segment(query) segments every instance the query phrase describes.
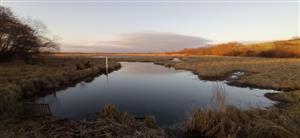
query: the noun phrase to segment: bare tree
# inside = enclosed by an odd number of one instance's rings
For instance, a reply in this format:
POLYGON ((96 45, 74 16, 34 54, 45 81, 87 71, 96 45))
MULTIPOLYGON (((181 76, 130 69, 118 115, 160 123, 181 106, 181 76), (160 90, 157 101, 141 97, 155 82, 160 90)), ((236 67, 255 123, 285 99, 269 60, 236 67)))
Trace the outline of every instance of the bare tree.
POLYGON ((28 61, 34 57, 40 56, 45 53, 48 53, 54 51, 59 50, 59 48, 55 41, 46 37, 45 34, 46 27, 43 23, 36 21, 32 20, 22 21, 16 17, 10 9, 0 6, 0 61, 6 61, 11 59, 14 57, 22 58, 26 61, 28 61))

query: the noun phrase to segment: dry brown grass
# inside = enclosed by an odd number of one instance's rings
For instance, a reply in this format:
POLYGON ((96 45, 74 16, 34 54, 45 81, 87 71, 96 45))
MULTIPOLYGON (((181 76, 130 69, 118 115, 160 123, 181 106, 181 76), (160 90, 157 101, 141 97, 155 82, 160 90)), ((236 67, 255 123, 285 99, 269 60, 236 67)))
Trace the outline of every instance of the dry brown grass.
POLYGON ((273 107, 267 110, 263 110, 254 108, 246 111, 242 111, 232 106, 226 107, 223 96, 225 92, 222 88, 221 90, 216 84, 216 87, 213 91, 216 95, 216 100, 218 100, 218 106, 217 110, 207 109, 194 109, 187 117, 184 128, 186 133, 193 133, 200 137, 236 138, 237 137, 265 137, 280 138, 285 137, 292 138, 300 136, 300 124, 299 115, 300 117, 299 108, 300 110, 299 92, 281 93, 278 95, 274 94, 277 98, 281 98, 282 102, 284 99, 289 105, 284 108, 273 107))
POLYGON ((299 137, 299 125, 291 118, 284 113, 278 112, 277 110, 271 112, 258 109, 254 109, 247 111, 241 111, 233 107, 228 107, 225 112, 215 111, 208 109, 198 109, 191 112, 186 121, 185 126, 187 133, 195 133, 199 136, 208 137, 232 138, 239 137, 271 137, 276 138, 287 137, 291 138, 295 137, 299 137))
MULTIPOLYGON (((49 117, 35 118, 27 120, 12 118, 7 119, 1 122, 0 127, 0 137, 11 138, 19 137, 28 138, 53 137, 71 138, 78 137, 85 138, 96 137, 115 138, 113 137, 136 138, 160 138, 167 137, 165 133, 162 129, 155 127, 149 126, 147 120, 143 121, 138 121, 124 112, 118 112, 114 105, 106 105, 100 113, 96 120, 92 121, 78 121, 49 117)), ((157 124, 150 124, 155 126, 157 124)))

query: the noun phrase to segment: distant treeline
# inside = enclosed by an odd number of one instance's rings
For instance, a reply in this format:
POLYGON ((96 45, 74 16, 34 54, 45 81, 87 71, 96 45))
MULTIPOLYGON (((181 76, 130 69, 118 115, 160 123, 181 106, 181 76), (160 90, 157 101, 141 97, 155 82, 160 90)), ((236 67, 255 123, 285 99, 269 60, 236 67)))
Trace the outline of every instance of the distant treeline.
POLYGON ((46 26, 42 23, 38 21, 29 19, 25 20, 19 18, 8 8, 0 6, 0 61, 8 61, 15 57, 20 58, 26 61, 30 61, 34 57, 40 56, 42 54, 58 50, 58 46, 53 40, 46 37, 46 26))
POLYGON ((177 53, 187 55, 209 55, 230 56, 247 56, 268 57, 277 57, 281 58, 292 57, 300 57, 300 40, 299 38, 295 38, 290 40, 277 41, 265 43, 261 43, 245 45, 237 42, 231 42, 222 44, 212 45, 205 47, 186 49, 184 49, 178 52, 174 52, 177 53))

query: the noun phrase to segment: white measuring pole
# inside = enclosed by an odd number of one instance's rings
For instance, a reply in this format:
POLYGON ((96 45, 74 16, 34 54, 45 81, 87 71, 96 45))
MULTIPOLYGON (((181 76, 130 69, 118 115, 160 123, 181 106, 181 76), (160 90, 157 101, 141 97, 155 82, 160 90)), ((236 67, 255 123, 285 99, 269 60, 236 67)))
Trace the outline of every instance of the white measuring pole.
POLYGON ((105 59, 106 57, 106 73, 108 76, 108 57, 106 55, 105 59))
POLYGON ((105 62, 106 66, 106 76, 107 88, 109 88, 109 84, 108 73, 108 57, 106 56, 105 58, 106 62, 105 60, 106 64, 105 62))

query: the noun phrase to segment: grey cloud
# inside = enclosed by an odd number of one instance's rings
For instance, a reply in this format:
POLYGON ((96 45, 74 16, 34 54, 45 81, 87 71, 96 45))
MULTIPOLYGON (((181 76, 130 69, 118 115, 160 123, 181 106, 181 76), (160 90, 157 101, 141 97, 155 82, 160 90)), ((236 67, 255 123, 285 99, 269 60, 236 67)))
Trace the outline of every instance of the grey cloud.
POLYGON ((113 46, 104 45, 98 46, 100 45, 83 45, 69 44, 65 44, 61 47, 61 51, 64 52, 87 52, 91 53, 102 52, 130 52, 130 48, 126 48, 113 46))
POLYGON ((119 40, 111 41, 100 41, 92 45, 86 46, 70 46, 63 49, 63 51, 69 49, 69 50, 74 49, 81 50, 87 52, 93 51, 94 52, 157 52, 176 51, 184 48, 188 48, 199 47, 204 45, 210 41, 206 39, 199 37, 190 36, 186 35, 182 35, 170 33, 160 33, 153 32, 149 33, 137 33, 125 34, 121 35, 121 36, 119 40))

